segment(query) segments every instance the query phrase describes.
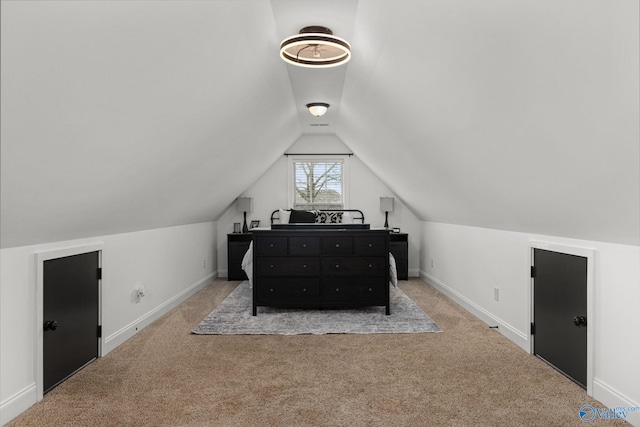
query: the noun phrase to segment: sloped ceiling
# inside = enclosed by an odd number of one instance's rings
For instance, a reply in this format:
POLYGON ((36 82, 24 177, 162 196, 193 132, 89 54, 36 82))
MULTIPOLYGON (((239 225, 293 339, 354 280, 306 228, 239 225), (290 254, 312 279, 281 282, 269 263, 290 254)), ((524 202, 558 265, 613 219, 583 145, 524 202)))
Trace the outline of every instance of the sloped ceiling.
POLYGON ((401 197, 413 206, 420 218, 433 221, 638 245, 640 241, 639 26, 638 2, 563 1, 481 1, 361 2, 352 42, 362 49, 362 55, 354 55, 345 84, 338 135, 401 197))
POLYGON ((2 2, 2 247, 148 229, 215 220, 301 133, 285 65, 273 51, 279 43, 270 4, 263 1, 143 1, 2 2))
POLYGON ((554 0, 518 1, 509 0, 397 1, 224 0, 216 1, 1 2, 1 231, 2 248, 215 220, 304 133, 337 134, 421 219, 628 244, 640 245, 640 174, 638 1, 554 0), (354 58, 344 66, 323 70, 302 69, 283 63, 276 54, 281 40, 308 25, 325 25, 352 44, 354 58), (303 105, 316 100, 332 104, 323 119, 311 118, 303 105))

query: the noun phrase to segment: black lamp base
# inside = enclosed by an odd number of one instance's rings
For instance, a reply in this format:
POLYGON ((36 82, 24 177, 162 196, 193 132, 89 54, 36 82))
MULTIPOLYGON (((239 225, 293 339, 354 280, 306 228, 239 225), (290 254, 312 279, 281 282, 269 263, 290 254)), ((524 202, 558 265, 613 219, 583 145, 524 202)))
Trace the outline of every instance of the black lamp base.
POLYGON ((248 228, 246 218, 246 212, 244 212, 244 222, 242 232, 244 233, 248 233, 248 228))
POLYGON ((385 222, 384 226, 385 228, 389 228, 388 221, 388 211, 385 211, 385 222))

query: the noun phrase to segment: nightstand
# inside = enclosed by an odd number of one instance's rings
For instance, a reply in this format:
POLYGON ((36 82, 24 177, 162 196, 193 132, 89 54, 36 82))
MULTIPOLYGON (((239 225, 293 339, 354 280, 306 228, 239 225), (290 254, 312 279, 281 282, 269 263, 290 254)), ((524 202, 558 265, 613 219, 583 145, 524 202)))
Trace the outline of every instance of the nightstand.
POLYGON ((227 235, 228 257, 228 281, 237 280, 247 280, 247 276, 241 266, 242 260, 249 247, 252 237, 252 233, 231 233, 227 235))
POLYGON ((408 233, 396 233, 390 232, 390 251, 395 259, 397 271, 397 276, 398 280, 408 280, 408 233))

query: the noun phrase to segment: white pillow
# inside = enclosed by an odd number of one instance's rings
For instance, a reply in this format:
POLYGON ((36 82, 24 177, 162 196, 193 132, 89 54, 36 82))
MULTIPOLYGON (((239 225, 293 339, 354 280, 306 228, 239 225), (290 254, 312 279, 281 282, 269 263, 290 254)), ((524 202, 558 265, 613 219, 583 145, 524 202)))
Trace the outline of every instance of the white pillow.
POLYGON ((283 224, 288 224, 291 213, 291 211, 280 209, 279 212, 280 223, 283 224))
POLYGON ((351 212, 344 212, 342 216, 342 223, 349 224, 351 224, 355 221, 351 212))

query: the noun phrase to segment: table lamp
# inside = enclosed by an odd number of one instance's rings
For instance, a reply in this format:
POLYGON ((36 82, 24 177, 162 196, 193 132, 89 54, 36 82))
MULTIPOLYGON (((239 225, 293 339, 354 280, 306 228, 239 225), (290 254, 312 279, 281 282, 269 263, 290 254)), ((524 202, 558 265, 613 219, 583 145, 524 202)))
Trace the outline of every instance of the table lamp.
POLYGON ((247 224, 246 217, 247 212, 252 212, 252 198, 246 197, 238 197, 236 204, 238 210, 244 213, 243 233, 248 233, 248 228, 247 224))

